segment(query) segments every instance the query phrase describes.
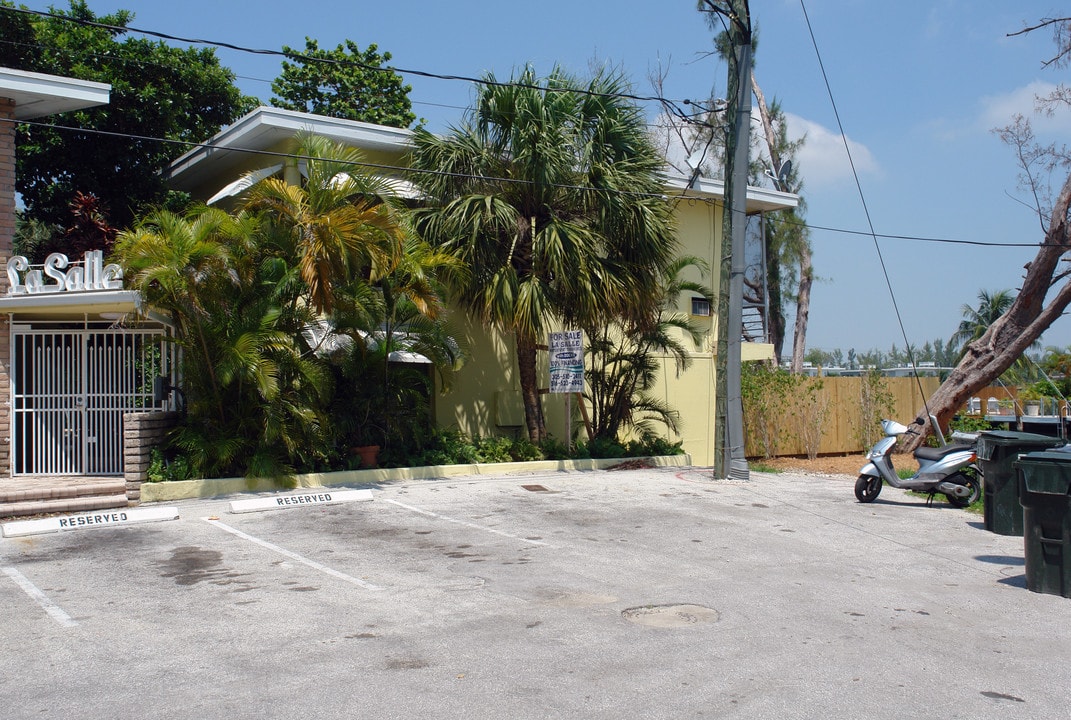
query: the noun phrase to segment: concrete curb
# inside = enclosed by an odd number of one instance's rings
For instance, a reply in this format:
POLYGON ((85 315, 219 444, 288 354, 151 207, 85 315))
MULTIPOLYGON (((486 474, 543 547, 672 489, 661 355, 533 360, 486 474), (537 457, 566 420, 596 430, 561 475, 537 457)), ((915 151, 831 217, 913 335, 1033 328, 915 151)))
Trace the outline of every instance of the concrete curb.
MULTIPOLYGON (((623 458, 468 464, 427 466, 406 468, 360 470, 296 475, 294 479, 296 488, 306 488, 385 483, 464 476, 565 471, 577 471, 605 469, 632 460, 646 460, 659 467, 686 467, 691 465, 690 454, 641 458, 623 458)), ((141 484, 141 503, 217 497, 242 493, 275 491, 287 488, 267 478, 222 478, 141 484)))

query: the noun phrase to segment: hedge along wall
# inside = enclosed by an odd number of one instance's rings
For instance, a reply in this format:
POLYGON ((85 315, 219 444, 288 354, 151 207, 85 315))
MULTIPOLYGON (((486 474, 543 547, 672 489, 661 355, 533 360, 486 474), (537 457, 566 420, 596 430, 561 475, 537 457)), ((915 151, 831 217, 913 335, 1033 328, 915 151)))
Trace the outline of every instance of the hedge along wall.
MULTIPOLYGON (((859 377, 827 377, 823 378, 801 378, 801 385, 787 393, 776 402, 767 401, 767 436, 774 438, 775 456, 800 456, 809 454, 807 434, 818 431, 817 455, 862 453, 869 445, 863 441, 864 392, 867 388, 867 379, 859 377)), ((909 378, 881 378, 879 393, 889 399, 891 408, 871 413, 875 417, 868 425, 871 437, 869 444, 881 436, 880 418, 890 418, 906 424, 912 421, 924 403, 919 384, 928 399, 941 384, 937 377, 909 378)), ((758 458, 766 456, 760 425, 765 421, 751 413, 745 396, 745 419, 746 451, 747 457, 758 458)))

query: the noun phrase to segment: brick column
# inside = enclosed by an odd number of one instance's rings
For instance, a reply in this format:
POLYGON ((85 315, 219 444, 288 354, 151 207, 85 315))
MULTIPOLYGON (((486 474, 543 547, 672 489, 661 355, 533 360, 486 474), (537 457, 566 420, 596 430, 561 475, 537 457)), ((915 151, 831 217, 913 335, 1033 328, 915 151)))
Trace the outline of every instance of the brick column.
POLYGON ((162 444, 170 430, 176 426, 181 416, 177 411, 147 412, 125 413, 123 417, 124 470, 127 499, 132 504, 137 504, 140 500, 140 486, 145 481, 152 449, 162 444))
MULTIPOLYGON (((15 135, 16 129, 14 100, 0 97, 0 269, 6 267, 7 260, 11 257, 15 230, 15 135)), ((10 368, 11 358, 9 316, 0 313, 0 477, 9 477, 11 473, 11 410, 10 401, 11 395, 10 368)), ((0 294, 6 294, 8 285, 6 273, 0 271, 0 294)))

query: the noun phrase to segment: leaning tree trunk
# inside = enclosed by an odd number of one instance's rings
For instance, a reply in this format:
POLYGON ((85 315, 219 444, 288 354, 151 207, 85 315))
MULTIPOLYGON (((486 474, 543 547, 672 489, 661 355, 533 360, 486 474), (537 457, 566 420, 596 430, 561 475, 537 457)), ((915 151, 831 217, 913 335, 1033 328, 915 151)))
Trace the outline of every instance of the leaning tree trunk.
POLYGON ((813 271, 811 261, 811 248, 805 243, 800 246, 800 270, 793 344, 793 349, 791 365, 791 372, 797 374, 802 373, 804 358, 806 351, 806 338, 809 315, 809 305, 810 293, 813 280, 813 271))
MULTIPOLYGON (((781 261, 778 255, 770 245, 770 237, 764 238, 767 269, 767 294, 770 317, 769 342, 774 345, 775 361, 779 366, 782 358, 785 335, 785 321, 781 288, 781 261)), ((777 136, 764 95, 753 73, 751 79, 753 93, 756 99, 771 161, 773 173, 777 173, 782 166, 782 162, 778 148, 777 136)))
POLYGON ((1054 205, 1045 239, 1033 261, 1028 264, 1022 288, 1008 310, 989 327, 982 337, 968 345, 964 357, 919 413, 924 422, 924 432, 911 438, 904 448, 905 453, 915 450, 932 430, 926 411, 935 415, 940 426, 946 429, 950 420, 971 395, 984 387, 1007 370, 1064 311, 1071 302, 1071 283, 1066 272, 1056 273, 1061 257, 1071 249, 1071 229, 1068 222, 1068 212, 1071 207, 1071 175, 1068 176, 1054 205), (1061 280, 1062 284, 1047 306, 1044 301, 1049 290, 1061 280))

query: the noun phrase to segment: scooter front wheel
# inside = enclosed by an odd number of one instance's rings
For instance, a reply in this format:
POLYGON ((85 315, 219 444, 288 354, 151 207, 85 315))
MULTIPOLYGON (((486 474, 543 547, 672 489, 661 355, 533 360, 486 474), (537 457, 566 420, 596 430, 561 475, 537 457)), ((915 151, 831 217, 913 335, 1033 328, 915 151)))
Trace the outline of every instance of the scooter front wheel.
POLYGON ((855 485, 855 494, 860 503, 868 503, 874 501, 880 493, 882 486, 882 478, 868 475, 860 475, 855 485))

